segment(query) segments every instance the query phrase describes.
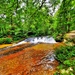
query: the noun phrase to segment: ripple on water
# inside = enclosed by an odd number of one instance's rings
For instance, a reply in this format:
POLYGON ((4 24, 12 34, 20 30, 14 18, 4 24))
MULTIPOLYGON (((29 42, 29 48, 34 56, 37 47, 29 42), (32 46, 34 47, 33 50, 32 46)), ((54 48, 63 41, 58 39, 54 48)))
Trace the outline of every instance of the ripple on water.
POLYGON ((55 54, 53 52, 53 50, 45 56, 42 60, 38 62, 33 68, 32 70, 35 71, 40 71, 41 69, 42 68, 44 71, 49 71, 47 70, 53 71, 55 69, 57 61, 55 59, 55 54), (39 68, 40 66, 41 66, 41 68, 39 68), (34 67, 38 67, 36 68, 34 68, 34 67))
POLYGON ((10 50, 10 54, 12 51, 16 51, 20 48, 21 50, 15 53, 11 54, 5 56, 4 54, 4 56, 0 58, 0 74, 5 75, 11 75, 9 74, 14 75, 19 75, 17 74, 22 75, 53 75, 53 72, 56 72, 53 70, 55 70, 58 64, 58 63, 55 59, 55 55, 52 53, 54 53, 53 49, 54 45, 48 44, 38 44, 31 46, 29 45, 31 44, 25 45, 27 44, 23 44, 21 45, 15 46, 11 48, 5 50, 5 48, 0 54, 8 53, 10 50))

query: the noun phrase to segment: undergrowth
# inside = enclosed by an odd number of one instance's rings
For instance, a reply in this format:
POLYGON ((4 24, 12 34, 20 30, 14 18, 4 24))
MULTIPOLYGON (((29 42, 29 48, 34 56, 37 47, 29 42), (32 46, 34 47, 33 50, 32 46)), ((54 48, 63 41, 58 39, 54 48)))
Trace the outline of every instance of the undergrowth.
POLYGON ((56 49, 55 53, 56 55, 56 60, 60 61, 59 62, 59 66, 57 68, 57 72, 53 75, 75 75, 75 46, 61 46, 60 48, 56 49))

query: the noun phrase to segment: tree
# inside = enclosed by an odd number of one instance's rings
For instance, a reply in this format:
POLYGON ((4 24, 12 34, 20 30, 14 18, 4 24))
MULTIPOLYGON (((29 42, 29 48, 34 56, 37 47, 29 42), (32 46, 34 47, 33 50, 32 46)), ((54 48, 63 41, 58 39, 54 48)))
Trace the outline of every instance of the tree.
POLYGON ((56 32, 57 31, 58 34, 62 33, 63 34, 70 31, 71 30, 73 30, 75 28, 72 29, 72 27, 74 27, 74 19, 75 13, 74 15, 75 9, 74 11, 75 4, 74 3, 75 1, 67 0, 63 0, 59 10, 58 11, 56 15, 55 21, 56 19, 54 27, 56 28, 54 28, 56 32))
POLYGON ((0 16, 1 14, 0 21, 0 26, 1 24, 0 28, 1 26, 0 31, 1 31, 0 34, 2 35, 1 37, 5 35, 5 36, 9 35, 14 36, 18 36, 19 34, 23 34, 22 37, 27 36, 25 35, 30 35, 30 33, 33 33, 34 36, 45 35, 52 33, 50 32, 48 31, 52 28, 50 28, 53 22, 52 15, 51 16, 52 12, 50 15, 47 13, 51 12, 49 10, 49 8, 53 8, 53 12, 55 8, 55 7, 59 2, 59 0, 49 0, 49 2, 47 2, 51 5, 50 7, 46 5, 46 2, 48 1, 44 0, 11 0, 13 1, 9 0, 5 0, 7 1, 2 0, 1 2, 0 0, 0 16))

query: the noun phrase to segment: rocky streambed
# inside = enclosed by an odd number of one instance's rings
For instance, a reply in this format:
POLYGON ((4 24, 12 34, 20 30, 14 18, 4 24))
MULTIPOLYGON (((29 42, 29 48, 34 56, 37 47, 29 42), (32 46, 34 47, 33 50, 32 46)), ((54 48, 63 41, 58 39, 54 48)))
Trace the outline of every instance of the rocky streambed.
MULTIPOLYGON (((4 48, 0 48, 0 75, 53 75, 56 70, 56 67, 58 66, 58 62, 59 61, 55 60, 54 50, 56 50, 54 49, 64 44, 60 43, 51 43, 53 44, 49 43, 35 43, 37 44, 31 43, 20 43, 18 44, 17 44, 13 46, 9 46, 4 48)), ((43 40, 45 40, 44 37, 43 40)), ((47 39, 50 40, 52 39, 47 39)))

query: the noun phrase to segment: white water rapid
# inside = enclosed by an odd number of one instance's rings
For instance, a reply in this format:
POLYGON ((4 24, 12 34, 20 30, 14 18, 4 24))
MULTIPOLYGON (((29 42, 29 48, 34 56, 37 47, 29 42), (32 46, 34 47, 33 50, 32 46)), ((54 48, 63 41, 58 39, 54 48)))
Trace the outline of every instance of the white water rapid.
POLYGON ((43 37, 34 37, 28 38, 18 43, 18 46, 20 44, 27 43, 27 42, 35 44, 40 43, 52 43, 50 44, 56 43, 56 42, 53 37, 45 36, 43 37))

